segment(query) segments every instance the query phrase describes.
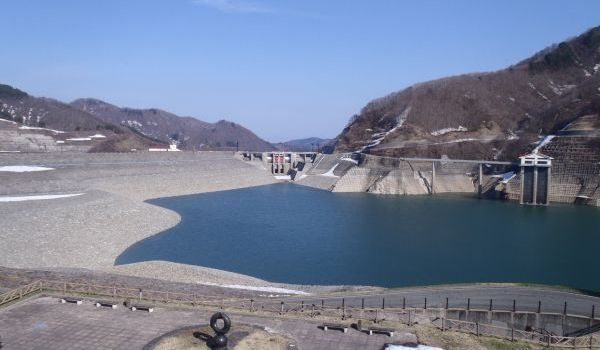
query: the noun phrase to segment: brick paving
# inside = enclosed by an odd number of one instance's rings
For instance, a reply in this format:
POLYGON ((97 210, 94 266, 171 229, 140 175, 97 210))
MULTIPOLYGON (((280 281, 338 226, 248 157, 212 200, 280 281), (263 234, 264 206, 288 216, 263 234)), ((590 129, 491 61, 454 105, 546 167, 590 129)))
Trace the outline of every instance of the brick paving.
MULTIPOLYGON (((131 311, 121 306, 116 309, 96 308, 88 301, 80 305, 59 303, 57 298, 43 297, 14 305, 0 311, 0 336, 5 350, 70 349, 142 349, 146 344, 163 334, 182 327, 206 324, 212 313, 208 311, 159 308, 152 313, 140 311, 131 311)), ((385 335, 368 335, 349 328, 348 333, 332 330, 325 332, 318 328, 318 324, 301 320, 294 320, 245 315, 230 314, 233 323, 240 323, 262 327, 268 327, 269 331, 273 331, 291 336, 296 342, 297 349, 321 350, 350 349, 383 349, 386 343, 394 342, 401 343, 415 338, 407 333, 400 333, 391 338, 385 335)))

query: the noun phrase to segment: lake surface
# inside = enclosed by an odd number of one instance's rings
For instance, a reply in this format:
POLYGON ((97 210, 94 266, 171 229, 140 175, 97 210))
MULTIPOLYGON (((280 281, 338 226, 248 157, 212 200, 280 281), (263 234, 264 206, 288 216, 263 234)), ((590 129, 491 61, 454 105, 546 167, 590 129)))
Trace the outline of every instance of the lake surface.
POLYGON ((502 202, 454 196, 383 196, 363 193, 343 194, 327 192, 290 184, 277 184, 244 189, 154 200, 150 203, 177 211, 182 217, 181 223, 175 227, 134 244, 119 256, 116 263, 122 264, 152 260, 161 260, 203 266, 246 274, 271 281, 299 284, 342 284, 373 285, 389 287, 471 282, 522 282, 561 285, 600 292, 600 209, 591 207, 560 206, 546 207, 521 206, 513 202, 502 202))

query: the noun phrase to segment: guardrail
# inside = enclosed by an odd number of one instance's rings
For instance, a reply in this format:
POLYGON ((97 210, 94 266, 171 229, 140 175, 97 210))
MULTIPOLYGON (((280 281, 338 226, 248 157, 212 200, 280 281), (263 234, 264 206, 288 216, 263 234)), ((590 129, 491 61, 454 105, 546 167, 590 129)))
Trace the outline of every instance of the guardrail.
MULTIPOLYGON (((261 298, 257 299, 225 298, 202 294, 147 290, 139 288, 97 285, 89 283, 43 280, 39 280, 0 295, 0 307, 25 297, 43 293, 55 293, 65 296, 103 297, 177 305, 201 306, 247 312, 259 312, 281 316, 288 315, 307 318, 325 317, 343 319, 366 319, 377 323, 383 320, 403 323, 410 326, 426 318, 443 331, 450 330, 482 336, 489 336, 514 341, 520 340, 545 346, 569 348, 600 348, 600 337, 593 335, 570 337, 498 326, 487 323, 480 323, 450 319, 446 317, 448 311, 467 311, 502 312, 507 310, 495 310, 489 309, 485 310, 454 308, 448 308, 448 301, 444 307, 428 307, 426 299, 422 307, 410 307, 404 302, 402 307, 386 307, 384 298, 378 307, 365 307, 364 298, 360 306, 347 305, 345 298, 338 298, 339 303, 333 303, 331 299, 320 299, 320 303, 309 297, 307 301, 299 299, 283 299, 261 298)), ((591 323, 599 321, 592 312, 592 317, 586 317, 591 323)), ((541 313, 538 306, 538 315, 558 315, 555 313, 541 313)), ((532 311, 519 311, 526 314, 532 311)), ((585 316, 571 315, 578 318, 585 316)), ((518 310, 510 310, 517 314, 518 310)))

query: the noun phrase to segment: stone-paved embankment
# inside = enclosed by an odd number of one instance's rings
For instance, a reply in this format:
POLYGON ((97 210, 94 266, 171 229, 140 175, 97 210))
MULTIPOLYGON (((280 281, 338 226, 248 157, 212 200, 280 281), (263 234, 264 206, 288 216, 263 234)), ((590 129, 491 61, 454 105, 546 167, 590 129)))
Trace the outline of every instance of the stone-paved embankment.
POLYGON ((221 274, 215 270, 186 267, 164 262, 139 263, 128 266, 113 266, 117 256, 133 243, 176 225, 181 220, 177 213, 143 202, 153 198, 191 194, 271 184, 277 181, 266 172, 233 158, 232 152, 170 153, 98 154, 66 153, 60 154, 39 153, 35 154, 0 154, 0 166, 15 165, 35 165, 55 168, 49 171, 16 173, 0 171, 0 197, 57 194, 82 194, 76 197, 18 202, 0 202, 0 242, 0 266, 20 268, 83 268, 158 278, 191 279, 195 282, 265 284, 263 281, 235 274, 221 274))

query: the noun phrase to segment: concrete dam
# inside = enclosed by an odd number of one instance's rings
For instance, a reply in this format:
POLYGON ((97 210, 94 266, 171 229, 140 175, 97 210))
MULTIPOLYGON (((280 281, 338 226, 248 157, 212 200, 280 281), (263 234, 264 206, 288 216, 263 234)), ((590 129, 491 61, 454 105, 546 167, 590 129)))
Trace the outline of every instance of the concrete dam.
MULTIPOLYGON (((237 152, 236 157, 265 170, 280 179, 292 181, 297 184, 335 192, 364 192, 380 194, 409 195, 431 195, 445 193, 471 193, 480 197, 515 200, 522 204, 547 205, 552 202, 581 204, 600 206, 600 162, 573 162, 569 151, 573 148, 553 146, 547 149, 549 155, 535 152, 512 162, 483 160, 473 160, 381 157, 362 153, 323 154, 312 152, 237 152)), ((574 151, 581 152, 577 147, 574 151)))

